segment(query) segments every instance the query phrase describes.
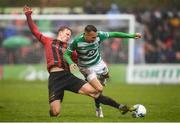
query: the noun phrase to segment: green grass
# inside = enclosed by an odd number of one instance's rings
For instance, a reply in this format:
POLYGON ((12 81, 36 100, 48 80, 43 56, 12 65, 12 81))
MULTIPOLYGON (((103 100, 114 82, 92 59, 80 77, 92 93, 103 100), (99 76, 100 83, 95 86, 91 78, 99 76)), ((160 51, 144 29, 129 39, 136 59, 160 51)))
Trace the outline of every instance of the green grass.
POLYGON ((104 94, 109 96, 115 99, 119 102, 129 104, 131 105, 140 103, 144 105, 147 109, 147 113, 146 117, 138 119, 136 118, 132 118, 130 113, 124 116, 117 110, 108 106, 103 106, 105 118, 101 119, 97 119, 95 116, 95 110, 94 103, 92 99, 88 97, 67 92, 65 94, 64 103, 63 101, 61 116, 56 118, 49 117, 48 112, 49 108, 48 101, 47 82, 41 82, 35 81, 31 82, 23 81, 3 80, 5 81, 0 81, 0 121, 18 121, 16 122, 24 121, 45 121, 71 122, 69 121, 76 122, 116 122, 114 121, 121 122, 127 121, 129 122, 133 121, 140 122, 157 122, 180 121, 180 85, 128 85, 115 83, 111 82, 104 90, 104 94))

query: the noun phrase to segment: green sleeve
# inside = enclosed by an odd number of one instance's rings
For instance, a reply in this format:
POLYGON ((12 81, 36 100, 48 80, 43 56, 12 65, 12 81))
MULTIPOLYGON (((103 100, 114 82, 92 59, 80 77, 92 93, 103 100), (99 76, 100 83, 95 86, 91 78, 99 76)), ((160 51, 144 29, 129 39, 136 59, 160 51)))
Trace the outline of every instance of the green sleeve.
POLYGON ((71 51, 68 49, 67 49, 64 54, 64 58, 70 66, 70 64, 71 64, 75 64, 74 63, 71 58, 72 51, 71 51))
POLYGON ((69 45, 64 54, 64 58, 70 66, 70 64, 74 64, 74 63, 71 57, 72 52, 76 49, 77 46, 76 43, 77 45, 76 40, 73 40, 71 44, 69 45))
POLYGON ((109 33, 107 32, 100 31, 98 32, 98 36, 100 39, 100 43, 109 38, 109 33))
POLYGON ((135 38, 136 35, 135 34, 131 34, 120 32, 109 32, 109 38, 135 38))

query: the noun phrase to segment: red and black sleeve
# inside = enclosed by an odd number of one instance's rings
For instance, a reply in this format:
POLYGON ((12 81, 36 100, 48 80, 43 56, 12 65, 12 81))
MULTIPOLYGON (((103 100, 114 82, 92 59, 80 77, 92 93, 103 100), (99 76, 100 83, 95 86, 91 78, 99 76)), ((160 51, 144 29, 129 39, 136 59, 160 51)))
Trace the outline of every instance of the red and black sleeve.
POLYGON ((27 12, 25 13, 29 27, 34 36, 41 42, 44 44, 45 44, 46 40, 43 39, 45 39, 45 35, 44 37, 43 34, 40 32, 39 32, 38 28, 32 19, 31 14, 33 13, 31 12, 27 12))

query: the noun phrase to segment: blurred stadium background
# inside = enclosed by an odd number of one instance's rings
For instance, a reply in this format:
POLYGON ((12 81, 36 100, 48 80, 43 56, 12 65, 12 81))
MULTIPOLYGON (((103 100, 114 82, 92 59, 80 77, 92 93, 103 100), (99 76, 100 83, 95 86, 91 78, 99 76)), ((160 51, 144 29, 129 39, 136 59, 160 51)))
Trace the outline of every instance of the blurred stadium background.
MULTIPOLYGON (((132 81, 128 78, 129 76, 134 80, 139 81, 139 78, 144 77, 151 81, 153 77, 160 82, 164 81, 162 77, 173 76, 170 80, 175 81, 180 81, 180 72, 178 63, 180 63, 180 29, 179 31, 180 24, 179 15, 180 17, 179 8, 179 1, 175 0, 171 1, 165 0, 154 1, 142 0, 140 5, 137 0, 129 1, 115 1, 103 0, 99 1, 91 0, 86 1, 80 0, 75 1, 55 0, 52 1, 48 0, 41 0, 37 1, 33 0, 21 1, 17 1, 11 5, 11 0, 1 1, 1 7, 0 11, 1 15, 22 15, 22 7, 26 4, 33 7, 35 15, 48 15, 52 14, 54 15, 85 14, 102 14, 107 15, 116 14, 132 14, 135 16, 136 20, 135 26, 136 28, 135 32, 141 32, 143 35, 143 39, 136 41, 135 45, 133 45, 134 51, 133 49, 134 55, 133 64, 143 64, 144 69, 139 69, 142 71, 135 71, 139 68, 132 70, 139 74, 135 74, 127 72, 127 74, 133 74, 128 76, 127 80, 132 81), (178 65, 172 68, 177 68, 173 71, 169 68, 162 69, 159 73, 157 68, 150 70, 146 67, 150 64, 157 65, 169 64, 178 65)), ((42 45, 33 37, 28 28, 25 20, 17 19, 6 20, 1 20, 0 25, 0 62, 1 66, 0 79, 14 79, 23 78, 26 70, 23 65, 32 72, 35 68, 36 73, 38 66, 45 63, 44 58, 42 45), (30 45, 26 46, 11 46, 13 47, 3 46, 6 40, 13 36, 26 36, 30 41, 30 45), (10 70, 12 72, 17 68, 21 72, 10 74, 10 70), (32 66, 28 67, 26 66, 35 63, 37 67, 32 66)), ((118 20, 107 23, 102 20, 98 22, 87 21, 82 24, 83 21, 74 21, 70 22, 66 20, 62 21, 58 20, 52 21, 47 19, 45 20, 36 20, 40 30, 46 34, 51 36, 55 36, 57 28, 62 25, 67 25, 73 29, 73 36, 82 31, 84 26, 88 23, 95 24, 99 30, 108 31, 122 31, 127 32, 128 25, 126 23, 118 22, 118 20)), ((125 41, 121 39, 114 39, 111 41, 106 41, 101 48, 104 59, 108 64, 121 64, 123 73, 124 73, 129 58, 128 53, 130 50, 128 40, 125 41)), ((41 71, 39 76, 45 73, 41 71)), ((126 79, 124 75, 123 81, 126 79)), ((168 67, 167 65, 162 67, 168 67)))
MULTIPOLYGON (((150 84, 161 84, 159 86, 165 87, 166 92, 173 91, 175 86, 175 92, 171 95, 174 99, 179 98, 178 94, 180 89, 179 85, 180 81, 180 4, 180 0, 100 0, 21 0, 17 1, 11 0, 4 0, 0 2, 0 92, 6 94, 0 95, 4 98, 0 98, 0 121, 30 121, 33 119, 8 119, 1 111, 3 112, 3 106, 6 106, 6 101, 11 101, 10 98, 6 98, 9 87, 15 86, 11 90, 17 90, 19 83, 25 87, 30 85, 22 84, 31 81, 34 83, 30 87, 38 86, 42 86, 46 89, 48 74, 46 71, 46 62, 44 58, 43 46, 33 37, 24 19, 15 19, 15 16, 21 17, 23 13, 22 9, 25 4, 33 8, 35 16, 45 16, 54 15, 65 17, 63 16, 77 15, 102 15, 111 17, 111 15, 116 16, 122 16, 126 14, 135 16, 135 22, 133 26, 134 31, 142 33, 144 37, 140 40, 134 41, 132 39, 133 44, 129 43, 132 40, 118 39, 112 39, 103 43, 101 49, 103 57, 109 66, 111 75, 111 79, 109 80, 110 88, 115 89, 117 84, 122 87, 127 88, 132 88, 131 84, 128 87, 127 83, 135 83, 148 84, 147 86, 139 85, 135 85, 134 88, 144 88, 144 92, 148 87, 152 88, 147 94, 148 95, 152 91, 157 89, 155 85, 153 89, 150 84), (44 82, 45 86, 40 83, 39 82, 44 82), (15 44, 6 42, 11 42, 15 42, 15 44), (167 83, 167 85, 162 85, 163 83, 167 83), (174 93, 178 93, 175 97, 174 93), (39 84, 33 85, 38 82, 39 84), (174 85, 170 85, 168 84, 176 84, 174 85)), ((36 23, 38 26, 40 31, 46 35, 54 37, 59 26, 64 25, 68 25, 73 31, 73 37, 83 30, 84 26, 87 24, 93 24, 97 26, 99 30, 106 31, 115 31, 130 32, 129 30, 130 26, 127 20, 110 19, 109 21, 103 19, 101 20, 59 20, 57 19, 53 20, 46 18, 48 19, 35 19, 36 23)), ((177 118, 164 120, 156 118, 148 121, 177 121, 177 118)), ((177 99, 177 104, 178 110, 180 106, 178 105, 179 101, 177 99)), ((119 121, 118 118, 112 121, 119 121)), ((43 121, 43 119, 33 121, 43 121)), ((16 97, 15 93, 12 97, 16 97)), ((138 103, 137 99, 134 103, 138 103)), ((108 122, 112 120, 104 120, 108 122)), ((106 91, 110 93, 111 96, 110 90, 106 91)), ((46 90, 44 95, 47 95, 46 90)), ((174 113, 178 116, 177 112, 174 113)), ((128 99, 124 99, 125 102, 128 99)), ((148 104, 146 101, 143 102, 148 104)))

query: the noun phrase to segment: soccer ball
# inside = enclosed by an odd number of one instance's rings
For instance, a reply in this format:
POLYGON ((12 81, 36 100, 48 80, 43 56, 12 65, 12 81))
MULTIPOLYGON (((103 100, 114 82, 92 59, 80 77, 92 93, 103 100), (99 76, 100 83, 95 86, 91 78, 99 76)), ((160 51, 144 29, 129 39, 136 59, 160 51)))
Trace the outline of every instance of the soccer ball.
POLYGON ((146 114, 146 108, 141 104, 137 104, 133 106, 135 109, 132 113, 132 117, 136 118, 140 118, 145 116, 146 114))

